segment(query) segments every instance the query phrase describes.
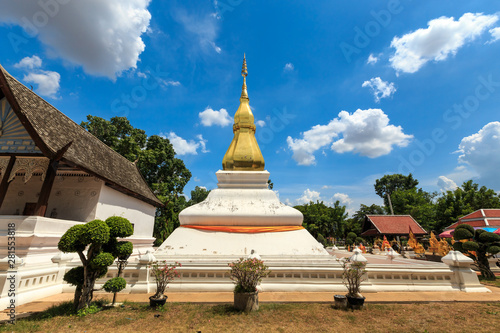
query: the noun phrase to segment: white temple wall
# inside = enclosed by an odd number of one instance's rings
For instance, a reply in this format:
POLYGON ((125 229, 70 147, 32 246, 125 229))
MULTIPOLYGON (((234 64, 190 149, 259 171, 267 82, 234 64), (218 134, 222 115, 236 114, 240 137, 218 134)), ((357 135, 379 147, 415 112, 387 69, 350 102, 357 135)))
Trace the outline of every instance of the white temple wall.
POLYGON ((102 184, 102 186, 96 208, 95 218, 104 220, 111 216, 121 216, 127 218, 134 226, 134 237, 152 237, 155 217, 156 208, 152 205, 140 200, 122 193, 102 184))
MULTIPOLYGON (((99 195, 103 182, 96 178, 83 173, 77 174, 70 174, 58 173, 54 181, 45 216, 49 217, 66 220, 86 222, 95 218, 95 211, 99 195)), ((24 174, 18 174, 10 184, 3 204, 0 210, 0 215, 23 215, 23 213, 26 203, 37 203, 43 182, 39 173, 36 173, 30 178, 27 183, 24 183, 24 174)))
POLYGON ((46 216, 60 219, 87 222, 95 218, 95 212, 100 190, 103 184, 102 180, 86 174, 75 175, 63 174, 58 174, 54 182, 47 208, 46 216))
POLYGON ((3 203, 0 210, 0 215, 22 215, 25 207, 26 203, 37 203, 38 199, 38 195, 41 189, 43 183, 40 175, 33 175, 29 181, 25 185, 23 175, 17 175, 10 183, 3 203))

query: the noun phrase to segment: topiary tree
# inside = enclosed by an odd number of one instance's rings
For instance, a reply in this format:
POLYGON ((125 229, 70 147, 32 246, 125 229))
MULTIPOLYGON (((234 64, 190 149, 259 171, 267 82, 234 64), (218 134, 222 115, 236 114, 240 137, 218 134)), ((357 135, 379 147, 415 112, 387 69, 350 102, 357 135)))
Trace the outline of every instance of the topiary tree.
POLYGON ((365 244, 365 241, 362 237, 358 236, 355 238, 355 244, 359 244, 361 243, 365 244))
POLYGON ((357 236, 354 232, 349 232, 347 235, 345 243, 350 246, 354 244, 357 236))
POLYGON ((326 246, 326 240, 322 234, 318 234, 317 241, 323 245, 324 246, 326 246))
MULTIPOLYGON (((95 281, 100 278, 106 275, 108 268, 114 261, 117 257, 128 256, 132 253, 133 248, 132 243, 124 241, 117 241, 117 238, 123 238, 131 236, 133 232, 132 224, 126 219, 122 217, 112 216, 105 221, 99 220, 94 220, 82 225, 77 225, 69 228, 61 238, 58 244, 59 250, 66 253, 70 252, 79 254, 82 265, 71 269, 64 276, 65 281, 75 286, 74 305, 75 310, 79 310, 90 305, 93 295, 95 281)), ((115 277, 114 282, 107 285, 109 290, 118 291, 122 290, 126 284, 123 278, 119 281, 115 277)))
POLYGON ((491 270, 489 264, 488 259, 494 255, 500 252, 500 235, 480 229, 476 230, 471 226, 467 224, 462 224, 456 227, 453 237, 458 241, 453 244, 454 249, 463 253, 467 256, 474 260, 474 265, 480 270, 482 279, 495 280, 495 275, 491 270), (463 239, 466 242, 462 242, 463 239))

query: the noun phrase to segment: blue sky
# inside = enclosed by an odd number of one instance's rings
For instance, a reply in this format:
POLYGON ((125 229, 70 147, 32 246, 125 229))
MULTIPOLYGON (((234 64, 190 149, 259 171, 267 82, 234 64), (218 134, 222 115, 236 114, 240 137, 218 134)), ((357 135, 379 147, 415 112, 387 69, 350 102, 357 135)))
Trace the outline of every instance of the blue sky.
POLYGON ((126 116, 135 127, 170 138, 179 156, 194 175, 185 190, 186 195, 196 186, 216 187, 215 173, 232 138, 232 117, 238 107, 242 81, 240 73, 243 53, 247 56, 250 104, 258 122, 256 135, 272 179, 282 201, 293 204, 319 199, 329 203, 339 200, 353 213, 361 204, 383 203, 374 193, 373 182, 385 174, 412 172, 426 191, 449 190, 471 178, 481 185, 500 191, 500 120, 498 114, 500 102, 500 4, 493 1, 307 1, 266 1, 232 0, 207 1, 89 0, 84 2, 72 0, 11 1, 0 0, 0 40, 2 47, 0 62, 9 72, 79 124, 89 114, 109 119, 114 116, 126 116))

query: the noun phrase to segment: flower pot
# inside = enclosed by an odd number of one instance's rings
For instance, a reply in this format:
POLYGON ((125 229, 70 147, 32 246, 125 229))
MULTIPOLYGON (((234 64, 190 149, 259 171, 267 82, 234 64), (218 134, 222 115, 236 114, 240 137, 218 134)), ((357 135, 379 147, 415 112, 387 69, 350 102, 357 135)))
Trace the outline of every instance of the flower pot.
POLYGON ((168 296, 164 295, 163 294, 164 298, 158 299, 160 298, 153 298, 154 296, 149 297, 150 303, 150 307, 155 308, 159 306, 164 306, 167 300, 168 296))
POLYGON ((365 297, 363 297, 351 296, 347 295, 347 301, 348 303, 350 308, 355 309, 361 309, 363 306, 365 299, 365 297))
POLYGON ((347 308, 347 297, 344 295, 334 295, 334 302, 335 300, 334 307, 337 309, 343 309, 347 308))
POLYGON ((256 311, 259 309, 258 294, 258 292, 252 292, 250 293, 234 293, 234 307, 238 310, 247 312, 256 311))

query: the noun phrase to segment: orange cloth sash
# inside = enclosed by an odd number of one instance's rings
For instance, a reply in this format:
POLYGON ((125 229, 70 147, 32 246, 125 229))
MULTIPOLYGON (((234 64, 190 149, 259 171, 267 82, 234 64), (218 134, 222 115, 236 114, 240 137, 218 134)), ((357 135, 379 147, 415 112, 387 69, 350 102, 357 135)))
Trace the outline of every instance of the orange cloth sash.
POLYGON ((292 231, 304 229, 305 228, 301 226, 216 226, 194 225, 182 225, 181 227, 196 229, 200 230, 213 231, 233 233, 253 233, 276 232, 292 231))

